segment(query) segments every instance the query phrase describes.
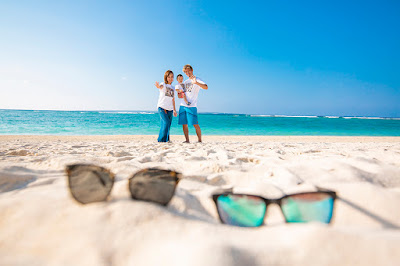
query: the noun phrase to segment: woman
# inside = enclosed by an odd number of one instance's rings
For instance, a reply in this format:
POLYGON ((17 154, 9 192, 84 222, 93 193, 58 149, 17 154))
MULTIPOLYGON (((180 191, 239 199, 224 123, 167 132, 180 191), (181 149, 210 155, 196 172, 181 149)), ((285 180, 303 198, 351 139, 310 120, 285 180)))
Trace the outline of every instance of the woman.
POLYGON ((164 75, 164 82, 159 84, 159 82, 155 82, 155 86, 159 89, 160 93, 159 94, 158 104, 157 105, 161 120, 161 126, 158 139, 158 142, 169 142, 169 133, 172 121, 172 113, 176 118, 177 114, 175 106, 174 89, 171 85, 175 76, 171 70, 167 70, 164 75))

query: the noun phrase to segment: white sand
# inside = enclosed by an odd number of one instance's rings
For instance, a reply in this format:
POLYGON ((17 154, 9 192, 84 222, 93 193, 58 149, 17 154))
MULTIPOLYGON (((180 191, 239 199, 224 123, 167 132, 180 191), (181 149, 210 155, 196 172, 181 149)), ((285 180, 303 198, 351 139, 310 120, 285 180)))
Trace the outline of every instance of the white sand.
POLYGON ((39 136, 0 136, 0 265, 400 265, 400 138, 328 137, 204 137, 205 144, 182 144, 183 136, 172 136, 173 144, 157 144, 154 136, 85 136, 73 137, 39 136), (218 189, 232 187, 238 192, 249 192, 272 198, 281 196, 283 191, 287 193, 314 189, 314 184, 335 190, 339 193, 333 224, 285 224, 279 209, 275 206, 269 207, 265 226, 258 228, 241 228, 220 224, 210 194, 218 189), (92 163, 108 168, 118 176, 109 202, 85 205, 76 204, 70 196, 63 167, 71 163, 92 163), (173 169, 183 173, 184 177, 168 207, 131 200, 127 187, 127 179, 137 170, 154 166, 173 169))

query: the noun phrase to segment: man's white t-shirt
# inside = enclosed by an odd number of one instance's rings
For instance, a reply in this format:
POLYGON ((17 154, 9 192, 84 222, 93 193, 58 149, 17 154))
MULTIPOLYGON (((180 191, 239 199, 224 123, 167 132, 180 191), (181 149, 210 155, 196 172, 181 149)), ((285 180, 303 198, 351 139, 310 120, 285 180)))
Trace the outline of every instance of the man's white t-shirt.
MULTIPOLYGON (((182 99, 181 104, 181 106, 190 107, 197 107, 197 100, 199 92, 201 88, 199 85, 193 84, 191 80, 189 79, 183 82, 185 95, 186 95, 187 101, 191 103, 190 105, 187 105, 184 100, 185 99, 182 99)), ((200 78, 196 77, 197 82, 203 84, 207 84, 200 79, 200 78)))
POLYGON ((160 107, 166 110, 171 111, 173 110, 173 104, 172 100, 174 99, 174 89, 172 85, 163 83, 160 83, 161 89, 159 89, 160 93, 159 92, 159 97, 158 101, 157 108, 160 107))

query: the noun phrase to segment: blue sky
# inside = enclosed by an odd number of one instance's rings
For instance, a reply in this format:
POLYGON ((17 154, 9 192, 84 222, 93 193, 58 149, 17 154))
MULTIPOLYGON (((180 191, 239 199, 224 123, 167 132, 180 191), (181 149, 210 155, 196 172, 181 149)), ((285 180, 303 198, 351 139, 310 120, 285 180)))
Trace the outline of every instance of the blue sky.
POLYGON ((155 81, 162 81, 164 72, 168 69, 180 74, 183 65, 190 64, 194 67, 194 73, 208 83, 209 90, 200 92, 198 106, 199 112, 215 112, 294 115, 340 115, 400 117, 400 1, 265 1, 246 2, 240 1, 13 1, 3 0, 0 4, 0 109, 109 110, 156 110, 158 91, 153 85, 155 81))

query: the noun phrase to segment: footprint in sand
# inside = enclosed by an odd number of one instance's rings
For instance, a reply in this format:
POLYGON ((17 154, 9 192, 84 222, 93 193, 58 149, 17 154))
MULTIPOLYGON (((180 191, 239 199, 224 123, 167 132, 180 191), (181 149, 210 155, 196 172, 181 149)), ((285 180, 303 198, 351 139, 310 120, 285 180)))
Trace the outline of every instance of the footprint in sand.
POLYGON ((127 157, 122 157, 117 159, 116 161, 119 162, 123 161, 132 160, 136 158, 132 156, 125 156, 127 157))
POLYGON ((17 151, 13 151, 6 153, 6 155, 13 156, 25 156, 30 155, 29 151, 27 150, 15 150, 17 151))
POLYGON ((152 162, 153 161, 152 158, 147 156, 148 157, 144 157, 138 160, 138 162, 143 163, 152 162))
POLYGON ((128 152, 121 151, 119 152, 108 152, 107 151, 106 156, 119 157, 132 156, 132 154, 128 152))
POLYGON ((304 151, 304 153, 318 153, 322 151, 320 150, 316 150, 312 149, 310 150, 304 151))
POLYGON ((210 185, 217 186, 221 186, 227 184, 223 177, 223 175, 219 174, 212 174, 207 177, 206 183, 210 185))
POLYGON ((187 160, 200 161, 208 160, 207 159, 207 158, 200 156, 194 156, 187 158, 187 160))
POLYGON ((258 159, 254 158, 240 157, 242 158, 237 158, 237 161, 240 162, 252 163, 259 164, 260 162, 260 160, 258 159))

